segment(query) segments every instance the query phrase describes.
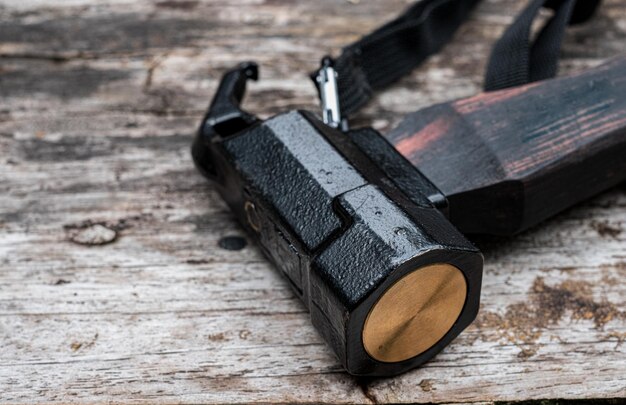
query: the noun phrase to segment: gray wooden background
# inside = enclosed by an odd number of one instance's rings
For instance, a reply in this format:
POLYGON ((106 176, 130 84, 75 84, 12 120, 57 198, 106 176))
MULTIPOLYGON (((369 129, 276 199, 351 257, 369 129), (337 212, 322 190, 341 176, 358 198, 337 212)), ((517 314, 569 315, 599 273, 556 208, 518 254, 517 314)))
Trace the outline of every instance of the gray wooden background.
MULTIPOLYGON (((408 1, 276 0, 154 1, 138 0, 1 0, 0 5, 0 401, 14 403, 207 403, 298 402, 322 403, 444 402, 448 403, 626 397, 626 185, 619 186, 513 239, 479 241, 486 258, 482 309, 477 321, 436 359, 420 369, 392 379, 360 380, 347 376, 310 324, 304 308, 252 243, 239 252, 218 247, 220 237, 243 234, 220 198, 194 169, 189 154, 190 141, 223 71, 239 61, 253 59, 262 64, 261 81, 251 86, 246 108, 265 116, 294 107, 317 109, 316 92, 306 76, 325 52, 333 52, 406 8, 408 1)), ((489 47, 526 1, 485 0, 445 50, 372 102, 357 121, 386 131, 408 112, 435 103, 478 93, 489 47)), ((593 66, 626 51, 626 1, 607 0, 593 22, 568 31, 560 72, 564 73, 593 66)))

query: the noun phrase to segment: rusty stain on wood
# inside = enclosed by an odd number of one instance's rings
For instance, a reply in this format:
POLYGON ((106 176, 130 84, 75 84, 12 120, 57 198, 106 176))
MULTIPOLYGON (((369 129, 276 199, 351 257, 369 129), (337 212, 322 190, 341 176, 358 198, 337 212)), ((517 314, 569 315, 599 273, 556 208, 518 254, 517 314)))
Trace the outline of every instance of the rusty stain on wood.
MULTIPOLYGON (((528 302, 522 302, 508 305, 504 315, 483 310, 476 321, 476 326, 482 331, 497 331, 496 338, 518 345, 521 350, 518 356, 522 358, 527 358, 533 356, 539 348, 537 341, 551 325, 557 325, 567 313, 572 321, 581 320, 592 320, 597 330, 604 330, 605 325, 613 320, 626 319, 626 311, 619 310, 616 305, 604 298, 599 302, 593 299, 592 285, 584 281, 565 280, 555 287, 546 285, 545 280, 537 276, 528 294, 528 302)), ((480 338, 488 336, 488 332, 480 338)))
POLYGON ((612 224, 605 220, 603 221, 592 221, 591 226, 597 231, 600 236, 605 237, 617 238, 621 234, 623 230, 620 223, 616 224, 612 224))
MULTIPOLYGON (((477 322, 425 367, 392 379, 362 381, 346 375, 309 322, 309 315, 254 245, 235 252, 218 247, 221 236, 243 234, 219 196, 194 169, 189 154, 190 142, 222 72, 241 60, 257 60, 261 66, 261 81, 251 84, 245 108, 265 116, 291 108, 318 109, 315 90, 306 76, 323 54, 336 50, 398 13, 408 4, 404 0, 347 2, 343 1, 141 1, 119 0, 55 2, 46 0, 0 2, 0 348, 0 402, 9 403, 399 403, 484 403, 562 398, 603 400, 626 397, 626 283, 626 187, 622 185, 514 238, 480 240, 486 259, 481 314, 477 322), (98 225, 117 232, 116 242, 89 246, 70 241, 69 233, 98 225)), ((374 100, 353 122, 387 131, 407 113, 425 106, 479 93, 488 49, 524 3, 512 0, 485 0, 445 50, 374 100)), ((561 73, 594 66, 626 50, 626 6, 622 0, 605 0, 598 16, 587 25, 574 28, 565 36, 561 73)))

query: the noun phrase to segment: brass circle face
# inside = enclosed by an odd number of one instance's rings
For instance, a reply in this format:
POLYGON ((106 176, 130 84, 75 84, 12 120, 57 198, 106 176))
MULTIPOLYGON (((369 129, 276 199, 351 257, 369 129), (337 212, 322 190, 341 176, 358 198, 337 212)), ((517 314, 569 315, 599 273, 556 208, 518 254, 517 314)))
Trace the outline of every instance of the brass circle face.
POLYGON ((434 345, 448 332, 460 315, 466 299, 467 287, 464 275, 459 269, 449 264, 434 264, 419 268, 402 277, 387 289, 371 309, 364 324, 362 336, 365 349, 372 358, 382 362, 397 362, 409 359, 422 353, 434 345))

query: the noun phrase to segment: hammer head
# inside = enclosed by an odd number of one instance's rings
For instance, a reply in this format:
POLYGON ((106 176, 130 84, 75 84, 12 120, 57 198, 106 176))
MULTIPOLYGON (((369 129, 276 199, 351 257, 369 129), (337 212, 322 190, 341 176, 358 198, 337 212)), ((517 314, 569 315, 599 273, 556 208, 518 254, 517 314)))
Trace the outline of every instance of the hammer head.
POLYGON ((312 322, 336 354, 348 372, 355 375, 388 376, 400 373, 424 363, 442 349, 474 319, 478 310, 483 259, 479 251, 453 227, 442 212, 445 202, 432 184, 426 179, 374 130, 366 129, 343 133, 324 124, 308 112, 294 111, 279 115, 262 122, 237 109, 243 90, 233 103, 232 94, 222 94, 225 88, 242 88, 224 82, 245 80, 244 67, 226 74, 212 107, 219 103, 218 97, 230 96, 230 107, 219 107, 221 118, 209 111, 191 149, 194 161, 202 173, 210 179, 242 224, 257 241, 265 254, 285 276, 311 313, 312 322))

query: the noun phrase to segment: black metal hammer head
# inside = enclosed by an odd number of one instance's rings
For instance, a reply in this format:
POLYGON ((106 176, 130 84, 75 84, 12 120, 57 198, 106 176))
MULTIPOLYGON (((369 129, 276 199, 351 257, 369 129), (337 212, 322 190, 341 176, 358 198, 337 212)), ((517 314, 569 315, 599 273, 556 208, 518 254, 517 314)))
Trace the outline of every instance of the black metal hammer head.
POLYGON ((210 178, 243 225, 258 242, 263 251, 286 277, 310 311, 312 322, 334 351, 348 372, 355 375, 382 376, 395 375, 419 365, 430 359, 472 322, 478 310, 483 256, 448 221, 443 213, 445 200, 434 186, 372 129, 362 129, 343 133, 324 124, 307 111, 292 111, 261 121, 238 109, 243 90, 233 98, 232 89, 243 89, 249 64, 227 73, 194 142, 192 152, 196 165, 210 178))

